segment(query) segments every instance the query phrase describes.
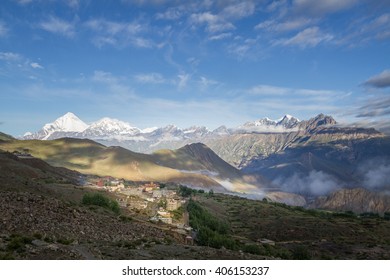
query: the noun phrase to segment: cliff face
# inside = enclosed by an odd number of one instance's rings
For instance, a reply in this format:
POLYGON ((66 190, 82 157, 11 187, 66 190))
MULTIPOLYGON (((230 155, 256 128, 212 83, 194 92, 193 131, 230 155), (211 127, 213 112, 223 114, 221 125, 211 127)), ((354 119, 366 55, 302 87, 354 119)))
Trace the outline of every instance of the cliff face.
POLYGON ((325 197, 320 197, 315 200, 310 206, 310 208, 316 208, 340 211, 352 211, 356 213, 372 212, 377 213, 383 214, 385 212, 390 212, 390 195, 384 193, 372 192, 366 189, 360 188, 356 188, 352 189, 342 189, 335 192, 325 197))
POLYGON ((204 143, 212 149, 216 154, 229 163, 238 168, 241 168, 245 166, 254 159, 267 157, 272 154, 282 151, 296 140, 297 132, 293 132, 289 133, 270 133, 248 134, 240 134, 225 136, 226 137, 204 139, 204 143))

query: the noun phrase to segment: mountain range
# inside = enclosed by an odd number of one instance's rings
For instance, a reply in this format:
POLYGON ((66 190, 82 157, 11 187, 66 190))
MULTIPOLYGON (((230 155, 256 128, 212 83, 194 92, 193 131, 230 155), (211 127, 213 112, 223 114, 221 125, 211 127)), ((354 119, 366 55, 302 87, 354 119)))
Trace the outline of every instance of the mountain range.
MULTIPOLYGON (((71 112, 68 112, 51 123, 45 124, 42 129, 34 133, 26 132, 21 139, 28 140, 36 139, 39 140, 51 140, 64 137, 83 138, 106 141, 122 141, 151 142, 156 141, 160 142, 169 141, 178 141, 200 139, 206 137, 213 137, 233 134, 263 132, 290 132, 298 129, 300 122, 297 118, 287 115, 277 120, 271 120, 268 118, 260 119, 252 122, 248 122, 236 128, 226 128, 226 126, 221 126, 212 131, 203 126, 192 126, 188 128, 182 129, 174 125, 168 125, 160 128, 156 127, 141 129, 131 126, 130 124, 116 119, 106 118, 101 119, 88 125, 71 112)), ((154 149, 153 147, 158 145, 151 145, 149 151, 154 149)))
MULTIPOLYGON (((308 120, 300 120, 288 114, 277 120, 265 118, 249 122, 234 128, 220 127, 212 131, 203 126, 198 126, 182 129, 173 125, 157 128, 140 129, 122 121, 106 118, 88 125, 70 112, 51 123, 46 125, 37 133, 27 133, 22 139, 39 139, 46 140, 66 137, 91 139, 109 148, 104 148, 105 153, 127 154, 148 153, 141 157, 157 166, 176 171, 183 183, 196 188, 196 183, 204 187, 212 185, 235 191, 252 192, 273 191, 272 197, 284 198, 283 201, 300 201, 301 197, 293 198, 285 193, 303 196, 309 202, 320 196, 327 196, 340 189, 364 188, 374 192, 383 192, 390 191, 389 179, 390 165, 390 137, 370 128, 340 125, 330 116, 320 114, 308 120), (202 180, 193 179, 197 176, 204 176, 202 180), (131 151, 125 152, 118 147, 124 148, 131 151), (236 182, 235 186, 231 185, 232 181, 236 182)), ((144 178, 164 179, 161 177, 148 175, 144 178)), ((97 171, 91 168, 90 173, 97 171)), ((108 162, 102 161, 102 166, 108 162)), ((104 158, 106 154, 99 156, 104 158)))

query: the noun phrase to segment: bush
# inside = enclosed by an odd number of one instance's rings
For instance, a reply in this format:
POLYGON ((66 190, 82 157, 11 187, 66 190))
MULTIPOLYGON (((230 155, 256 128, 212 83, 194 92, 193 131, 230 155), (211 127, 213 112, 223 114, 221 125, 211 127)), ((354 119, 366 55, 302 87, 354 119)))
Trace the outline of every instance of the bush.
POLYGON ((199 203, 190 200, 187 206, 188 211, 190 216, 190 224, 197 232, 196 241, 197 239, 198 244, 211 247, 218 248, 224 247, 231 250, 237 249, 237 245, 235 240, 228 235, 229 227, 228 225, 214 216, 200 205, 199 203))
POLYGON ((32 238, 26 236, 12 235, 11 234, 11 239, 6 248, 7 248, 8 251, 23 251, 26 244, 31 244, 32 240, 32 238))
POLYGON ((298 260, 307 260, 311 259, 311 256, 307 247, 303 245, 301 245, 296 247, 292 249, 293 259, 298 260))
POLYGON ((252 244, 247 244, 249 245, 245 245, 242 250, 246 253, 254 254, 257 255, 261 255, 262 253, 262 251, 258 245, 252 244))
POLYGON ((88 193, 83 196, 82 200, 82 204, 87 205, 94 205, 109 209, 115 213, 118 214, 120 213, 120 208, 118 202, 98 193, 94 193, 92 194, 88 193))

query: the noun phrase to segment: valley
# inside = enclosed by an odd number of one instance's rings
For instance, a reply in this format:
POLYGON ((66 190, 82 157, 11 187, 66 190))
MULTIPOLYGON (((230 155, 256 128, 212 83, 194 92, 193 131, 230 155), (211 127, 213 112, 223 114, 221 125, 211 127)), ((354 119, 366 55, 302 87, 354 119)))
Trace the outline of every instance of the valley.
POLYGON ((319 115, 305 122, 287 115, 277 121, 266 119, 246 123, 234 129, 220 128, 211 132, 204 128, 194 127, 182 130, 174 126, 141 130, 119 121, 106 118, 92 125, 85 125, 73 114, 69 113, 52 124, 47 124, 40 132, 16 139, 6 134, 0 134, 0 186, 3 217, 1 227, 0 258, 33 259, 315 259, 389 259, 390 203, 388 172, 390 164, 390 138, 374 129, 339 126, 331 116, 319 115), (137 152, 138 142, 147 148, 148 153, 137 152))

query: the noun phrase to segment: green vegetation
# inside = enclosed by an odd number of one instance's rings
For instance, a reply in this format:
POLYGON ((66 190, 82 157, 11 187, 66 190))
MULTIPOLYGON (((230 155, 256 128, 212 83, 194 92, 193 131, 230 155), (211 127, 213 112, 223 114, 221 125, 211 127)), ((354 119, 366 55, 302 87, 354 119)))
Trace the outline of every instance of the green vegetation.
POLYGON ((63 238, 59 238, 58 237, 57 242, 64 245, 69 245, 73 242, 75 241, 72 239, 63 238))
POLYGON ((311 259, 311 256, 307 247, 303 245, 301 245, 294 247, 292 250, 292 258, 298 260, 307 260, 311 259))
POLYGON ((15 139, 11 136, 7 134, 0 132, 0 140, 7 141, 13 140, 15 139))
POLYGON ((271 202, 250 200, 243 198, 215 193, 212 197, 206 195, 198 195, 191 205, 195 204, 194 211, 189 209, 191 226, 196 229, 202 226, 207 228, 205 232, 210 236, 203 237, 200 230, 196 240, 199 244, 217 247, 213 242, 206 243, 217 233, 235 242, 233 249, 257 255, 286 259, 350 259, 367 258, 386 259, 390 258, 390 235, 390 224, 387 219, 390 219, 390 212, 381 217, 372 213, 365 213, 358 215, 350 211, 342 212, 337 212, 309 209, 271 202), (223 221, 223 224, 228 225, 225 235, 218 232, 218 221, 223 221), (363 248, 367 251, 366 255, 359 256, 358 252, 363 248), (268 244, 266 239, 271 240, 268 244))
POLYGON ((178 209, 171 211, 170 212, 172 213, 175 220, 180 220, 183 216, 184 211, 184 207, 182 206, 181 205, 178 209))
MULTIPOLYGON (((196 190, 197 189, 192 189, 182 185, 179 185, 178 193, 183 197, 190 197, 191 195, 195 196, 197 194, 203 194, 206 192, 202 189, 196 190)), ((211 192, 213 193, 212 189, 211 192)))
POLYGON ((99 193, 88 193, 83 196, 82 200, 82 204, 87 205, 94 205, 102 207, 110 210, 117 214, 121 213, 120 212, 120 208, 118 202, 107 197, 99 193))
POLYGON ((243 252, 252 254, 261 255, 265 255, 261 247, 255 244, 248 244, 244 246, 243 247, 243 252))
POLYGON ((231 238, 228 234, 229 229, 228 225, 209 213, 209 212, 200 206, 200 204, 192 200, 190 200, 187 207, 190 217, 190 224, 197 232, 197 240, 199 244, 216 248, 221 248, 222 246, 229 249, 236 249, 237 245, 234 239, 231 238))
POLYGON ((178 193, 183 197, 187 197, 191 196, 191 195, 196 193, 197 191, 195 190, 182 185, 180 185, 179 188, 178 193))

